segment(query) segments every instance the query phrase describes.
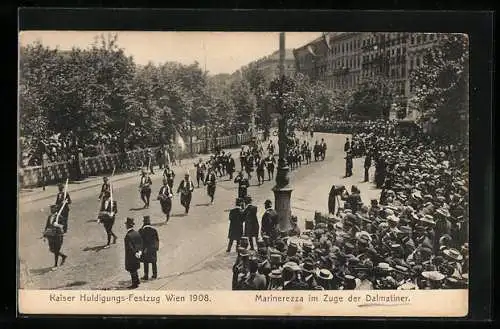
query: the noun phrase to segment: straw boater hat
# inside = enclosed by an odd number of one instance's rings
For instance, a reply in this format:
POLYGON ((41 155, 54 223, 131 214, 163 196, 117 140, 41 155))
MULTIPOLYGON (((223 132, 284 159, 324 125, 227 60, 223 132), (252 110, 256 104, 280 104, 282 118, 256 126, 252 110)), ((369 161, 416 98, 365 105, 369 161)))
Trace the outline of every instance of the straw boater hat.
POLYGON ((428 215, 423 216, 418 220, 426 224, 434 225, 435 223, 433 216, 427 214, 428 215))
POLYGON ((269 275, 269 278, 272 279, 281 279, 282 277, 282 270, 280 269, 275 269, 274 271, 273 269, 269 275))
POLYGON ((433 281, 442 281, 445 277, 445 275, 437 271, 424 271, 423 273, 422 271, 422 276, 427 279, 433 281))
POLYGON ((451 248, 449 249, 445 249, 443 252, 443 254, 453 261, 459 261, 463 260, 463 256, 462 255, 458 250, 451 248))
POLYGON ((333 279, 333 274, 327 269, 321 269, 317 274, 318 278, 325 280, 329 280, 333 279))
POLYGON ((440 208, 436 210, 436 213, 442 216, 448 218, 446 217, 450 217, 450 214, 448 210, 444 208, 440 208))
POLYGON ((418 286, 416 284, 409 282, 405 282, 407 283, 404 283, 397 288, 397 290, 419 290, 418 286))
POLYGON ((380 263, 376 266, 377 269, 382 271, 386 271, 388 272, 393 270, 393 269, 388 263, 382 262, 380 263))

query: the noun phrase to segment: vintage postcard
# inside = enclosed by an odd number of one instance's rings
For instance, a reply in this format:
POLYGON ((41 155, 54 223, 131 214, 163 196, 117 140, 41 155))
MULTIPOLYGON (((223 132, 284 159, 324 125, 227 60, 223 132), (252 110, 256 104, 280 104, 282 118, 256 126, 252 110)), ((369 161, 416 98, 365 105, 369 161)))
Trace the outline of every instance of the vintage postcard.
POLYGON ((19 36, 18 306, 20 314, 182 315, 460 317, 468 314, 469 233, 468 188, 469 43, 466 34, 379 32, 153 32, 95 31, 20 31, 19 36))

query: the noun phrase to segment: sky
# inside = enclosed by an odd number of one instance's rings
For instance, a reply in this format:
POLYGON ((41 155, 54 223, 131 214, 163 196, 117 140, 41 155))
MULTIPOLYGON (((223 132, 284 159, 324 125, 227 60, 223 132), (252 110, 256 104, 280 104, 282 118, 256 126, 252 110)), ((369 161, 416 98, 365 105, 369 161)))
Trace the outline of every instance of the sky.
MULTIPOLYGON (((279 48, 279 32, 145 32, 79 31, 24 31, 20 33, 19 40, 20 45, 26 45, 36 41, 39 41, 46 46, 63 50, 69 50, 73 47, 88 48, 94 41, 95 37, 101 34, 116 33, 118 37, 118 45, 123 48, 126 54, 132 56, 137 64, 145 65, 150 61, 157 64, 169 61, 174 61, 186 64, 191 64, 197 60, 203 68, 206 62, 206 68, 210 74, 232 73, 241 67, 257 59, 271 54, 279 48)), ((300 47, 320 36, 321 32, 286 32, 285 47, 291 49, 300 47)))

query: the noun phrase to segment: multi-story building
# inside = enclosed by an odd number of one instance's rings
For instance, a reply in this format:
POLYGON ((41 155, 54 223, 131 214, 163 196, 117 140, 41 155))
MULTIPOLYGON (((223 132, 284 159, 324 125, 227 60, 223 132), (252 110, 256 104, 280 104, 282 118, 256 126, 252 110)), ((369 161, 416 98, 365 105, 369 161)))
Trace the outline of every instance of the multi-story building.
MULTIPOLYGON (((259 59, 241 68, 242 71, 251 67, 255 67, 259 69, 264 75, 266 80, 269 81, 278 76, 279 74, 279 50, 270 55, 259 59)), ((296 70, 296 63, 295 58, 291 49, 285 49, 285 61, 284 66, 286 75, 292 75, 296 70)))
POLYGON ((383 78, 392 83, 397 99, 401 106, 406 107, 407 103, 413 92, 409 77, 412 70, 423 64, 423 58, 430 48, 436 45, 441 36, 431 33, 375 32, 352 32, 336 33, 330 32, 326 36, 320 37, 301 47, 294 50, 298 71, 307 75, 312 79, 323 81, 329 87, 339 90, 353 90, 364 81, 376 78, 383 78))

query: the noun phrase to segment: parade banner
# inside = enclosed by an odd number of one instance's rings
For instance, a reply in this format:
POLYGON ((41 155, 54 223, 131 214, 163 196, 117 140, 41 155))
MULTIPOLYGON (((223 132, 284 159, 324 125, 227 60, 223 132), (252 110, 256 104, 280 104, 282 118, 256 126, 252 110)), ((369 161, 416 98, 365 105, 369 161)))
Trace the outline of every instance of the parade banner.
POLYGON ((340 291, 253 291, 249 292, 201 291, 101 291, 97 290, 85 291, 19 290, 19 310, 20 314, 103 315, 222 315, 257 316, 352 316, 379 317, 465 317, 468 312, 468 290, 415 290, 411 291, 395 290, 382 290, 362 291, 358 290, 340 291))

